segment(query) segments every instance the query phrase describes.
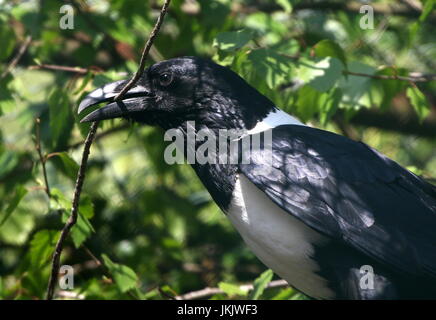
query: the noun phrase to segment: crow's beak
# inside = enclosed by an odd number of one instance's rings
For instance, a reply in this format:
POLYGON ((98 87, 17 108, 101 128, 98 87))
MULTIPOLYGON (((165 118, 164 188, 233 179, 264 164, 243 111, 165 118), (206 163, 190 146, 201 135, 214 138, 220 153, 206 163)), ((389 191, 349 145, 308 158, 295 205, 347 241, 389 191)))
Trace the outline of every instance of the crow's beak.
POLYGON ((87 122, 110 119, 120 117, 127 117, 133 113, 144 111, 147 106, 147 100, 151 100, 152 96, 146 88, 138 84, 132 88, 123 96, 121 101, 113 101, 114 97, 119 93, 128 81, 129 80, 122 80, 107 84, 95 90, 86 96, 81 102, 78 108, 78 114, 82 113, 85 109, 103 102, 109 102, 107 105, 92 112, 85 116, 80 122, 87 122))

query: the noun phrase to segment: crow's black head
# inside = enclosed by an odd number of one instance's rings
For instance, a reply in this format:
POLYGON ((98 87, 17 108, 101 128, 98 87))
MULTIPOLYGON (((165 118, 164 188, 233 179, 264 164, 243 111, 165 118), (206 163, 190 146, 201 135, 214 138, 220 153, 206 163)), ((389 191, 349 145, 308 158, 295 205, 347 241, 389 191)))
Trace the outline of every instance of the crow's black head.
POLYGON ((94 111, 83 118, 82 122, 101 120, 121 117, 151 125, 159 125, 165 129, 177 127, 189 120, 196 121, 198 124, 213 128, 238 129, 250 129, 270 111, 274 108, 273 103, 229 69, 209 61, 194 57, 183 57, 164 61, 157 63, 146 69, 143 75, 136 85, 125 94, 122 100, 114 103, 113 99, 128 81, 123 80, 108 84, 94 91, 84 98, 79 107, 78 113, 91 106, 104 102, 110 102, 105 106, 94 111))

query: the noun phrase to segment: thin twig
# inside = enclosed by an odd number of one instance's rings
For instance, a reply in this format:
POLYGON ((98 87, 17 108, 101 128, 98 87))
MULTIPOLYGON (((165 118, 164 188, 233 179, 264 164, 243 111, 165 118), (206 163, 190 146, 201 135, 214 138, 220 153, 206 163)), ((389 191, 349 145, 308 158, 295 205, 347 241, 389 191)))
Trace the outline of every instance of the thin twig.
MULTIPOLYGON (((68 235, 71 229, 76 223, 78 216, 78 209, 81 191, 85 177, 85 173, 91 145, 95 136, 99 122, 93 122, 85 142, 82 158, 77 177, 74 193, 71 212, 70 216, 61 232, 59 239, 56 245, 52 260, 52 266, 51 273, 47 290, 47 300, 53 299, 54 291, 58 276, 60 263, 60 259, 64 242, 68 235)), ((145 60, 156 36, 159 31, 170 2, 170 0, 166 0, 162 8, 161 12, 145 46, 142 54, 139 68, 135 75, 117 96, 115 100, 121 98, 139 78, 143 73, 145 64, 145 60)), ((77 72, 77 68, 70 70, 66 70, 64 66, 63 71, 70 71, 77 72)))
POLYGON ((40 119, 36 117, 35 124, 35 130, 36 132, 34 141, 35 143, 35 147, 37 151, 42 168, 45 186, 44 189, 48 197, 50 198, 51 196, 46 167, 46 157, 43 156, 41 148, 40 137, 40 119))
POLYGON ((35 70, 44 69, 59 71, 62 71, 75 73, 82 74, 86 74, 90 71, 94 72, 95 73, 103 72, 103 70, 97 67, 84 68, 67 66, 56 65, 46 64, 38 64, 40 65, 35 65, 29 66, 29 69, 32 70, 37 69, 35 70))
POLYGON ((374 79, 389 80, 399 80, 411 82, 426 82, 436 80, 436 75, 434 74, 427 74, 429 75, 424 74, 415 76, 413 75, 409 75, 408 77, 404 76, 394 75, 374 75, 356 72, 348 71, 343 71, 344 74, 352 75, 356 76, 369 77, 374 79))
MULTIPOLYGON (((313 10, 326 12, 331 11, 341 11, 352 14, 361 14, 360 10, 364 3, 360 1, 301 1, 294 5, 292 9, 295 12, 305 10, 313 10)), ((395 3, 371 3, 375 16, 390 15, 397 15, 416 19, 421 15, 422 11, 420 10, 414 10, 407 6, 399 4, 394 2, 395 3)), ((271 1, 266 1, 264 2, 260 2, 256 5, 244 6, 240 8, 236 7, 239 13, 249 13, 262 11, 269 14, 277 11, 281 11, 284 9, 278 3, 271 1)), ((432 21, 436 18, 435 14, 430 14, 427 21, 432 21)))
POLYGON ((335 121, 342 134, 350 139, 357 141, 361 141, 361 138, 358 132, 352 126, 348 125, 348 123, 344 121, 344 119, 340 117, 336 117, 335 121))
POLYGON ((133 86, 139 79, 143 73, 145 68, 145 61, 147 57, 151 47, 159 31, 171 0, 166 0, 162 8, 159 16, 154 27, 151 32, 149 37, 144 47, 140 61, 139 67, 133 78, 127 83, 114 99, 115 101, 119 101, 129 89, 133 87, 133 86))
MULTIPOLYGON (((211 296, 217 294, 222 294, 225 292, 219 288, 212 288, 208 287, 203 289, 196 291, 191 292, 174 297, 175 300, 192 300, 199 299, 211 296)), ((274 280, 269 283, 265 288, 276 288, 285 287, 289 286, 285 280, 274 280)), ((250 291, 254 289, 253 284, 247 284, 239 286, 239 289, 246 291, 250 291)))
POLYGON ((76 223, 78 216, 79 201, 83 185, 91 145, 95 135, 98 126, 98 122, 93 122, 84 144, 84 148, 82 156, 82 160, 79 169, 76 182, 72 204, 71 214, 62 230, 61 234, 57 243, 55 249, 52 259, 52 266, 51 273, 47 290, 47 300, 53 299, 54 291, 58 276, 59 271, 60 259, 64 242, 68 235, 71 229, 76 223))
POLYGON ((88 247, 83 244, 82 245, 82 246, 84 250, 91 258, 95 263, 99 267, 104 265, 91 251, 88 247))
POLYGON ((19 49, 16 55, 11 61, 4 71, 2 73, 0 77, 0 79, 3 79, 7 74, 13 70, 19 61, 26 51, 30 44, 32 40, 32 38, 29 34, 29 36, 27 36, 22 44, 19 49))
MULTIPOLYGON (((432 81, 436 80, 436 74, 423 74, 416 72, 410 73, 409 76, 389 75, 378 75, 362 73, 358 72, 354 72, 346 70, 343 70, 342 73, 346 75, 351 75, 383 80, 399 80, 411 82, 413 83, 418 82, 425 82, 432 81)), ((292 60, 298 60, 300 57, 300 55, 291 55, 283 53, 279 53, 279 55, 292 60)))

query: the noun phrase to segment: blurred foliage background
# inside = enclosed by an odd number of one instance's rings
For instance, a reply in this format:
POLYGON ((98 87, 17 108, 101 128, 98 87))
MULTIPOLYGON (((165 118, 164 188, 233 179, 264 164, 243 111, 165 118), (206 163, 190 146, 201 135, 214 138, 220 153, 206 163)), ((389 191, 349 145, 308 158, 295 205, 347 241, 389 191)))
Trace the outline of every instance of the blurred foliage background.
MULTIPOLYGON (((161 31, 150 54, 149 63, 183 55, 208 57, 233 69, 282 108, 310 124, 366 142, 416 173, 434 181, 436 174, 436 84, 434 74, 436 70, 436 5, 434 0, 376 1, 369 2, 374 11, 373 28, 361 28, 370 22, 360 9, 364 2, 351 1, 239 0, 173 0, 161 31), (420 78, 421 82, 380 78, 397 76, 420 78)), ((141 50, 164 1, 111 0, 65 1, 46 0, 36 1, 0 0, 0 299, 43 299, 46 291, 53 248, 69 212, 83 141, 89 126, 79 124, 75 111, 82 95, 109 81, 126 78, 136 70, 141 50), (74 9, 74 29, 60 29, 59 22, 64 15, 59 9, 67 3, 74 9)), ((92 299, 169 299, 177 295, 207 287, 220 287, 224 293, 205 298, 223 299, 232 298, 305 299, 303 295, 290 288, 262 289, 272 276, 245 246, 239 236, 210 198, 188 165, 166 165, 163 161, 164 142, 161 130, 114 120, 101 124, 92 150, 80 207, 80 217, 63 252, 62 263, 74 266, 74 291, 58 291, 57 298, 92 299), (239 288, 239 284, 253 282, 257 277, 255 293, 239 288)))

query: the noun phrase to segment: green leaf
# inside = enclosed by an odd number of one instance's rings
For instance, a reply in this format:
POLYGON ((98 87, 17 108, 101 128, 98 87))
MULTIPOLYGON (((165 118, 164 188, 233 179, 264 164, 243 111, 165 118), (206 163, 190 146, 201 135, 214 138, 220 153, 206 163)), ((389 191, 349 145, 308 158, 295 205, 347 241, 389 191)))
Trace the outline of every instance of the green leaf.
POLYGON ((327 95, 329 96, 322 95, 321 102, 321 106, 319 114, 320 121, 322 125, 326 125, 331 118, 335 113, 339 106, 340 102, 342 98, 342 92, 340 88, 335 88, 327 95))
POLYGON ((18 185, 15 194, 9 203, 8 207, 6 208, 4 212, 3 217, 0 221, 0 227, 3 225, 14 211, 23 197, 27 194, 27 190, 21 185, 18 185))
POLYGON ((247 17, 243 23, 246 27, 252 30, 257 30, 256 34, 260 34, 265 36, 270 39, 273 38, 277 38, 283 35, 290 30, 286 27, 286 24, 281 21, 271 14, 258 11, 247 16, 247 17))
POLYGON ((426 0, 421 14, 418 20, 422 23, 423 22, 425 21, 432 11, 436 3, 436 0, 426 0))
POLYGON ((42 267, 47 264, 51 257, 53 253, 56 243, 58 240, 60 233, 59 231, 51 230, 43 230, 36 233, 30 243, 30 248, 29 252, 31 261, 33 268, 38 268, 42 267))
POLYGON ((65 125, 71 122, 72 113, 69 102, 68 96, 63 90, 59 88, 55 88, 49 96, 48 101, 49 108, 50 122, 51 137, 52 147, 56 147, 61 137, 70 126, 65 125))
POLYGON ((91 199, 89 196, 82 194, 79 204, 79 211, 85 218, 90 219, 94 216, 94 207, 91 199))
POLYGON ((277 2, 284 10, 288 14, 292 12, 292 1, 290 0, 277 0, 277 2))
POLYGON ((345 53, 341 47, 335 42, 331 40, 327 39, 325 39, 317 43, 314 47, 314 52, 316 56, 322 58, 327 57, 331 57, 339 59, 343 64, 346 68, 347 64, 345 53))
POLYGON ((321 92, 327 91, 332 88, 341 77, 344 68, 340 61, 335 58, 327 57, 320 60, 318 59, 314 61, 305 59, 302 59, 298 62, 299 66, 297 69, 297 77, 315 89, 321 92))
POLYGON ((166 295, 166 297, 174 297, 178 295, 176 291, 168 285, 164 285, 160 287, 158 291, 160 291, 159 293, 162 295, 163 292, 164 296, 166 295))
POLYGON ((230 14, 231 10, 230 6, 231 2, 229 1, 198 1, 200 8, 201 13, 200 17, 201 21, 201 26, 206 28, 204 29, 208 29, 208 27, 213 27, 222 28, 223 23, 227 18, 230 14))
POLYGON ((432 11, 434 6, 436 2, 435 0, 426 0, 422 12, 418 20, 410 24, 410 26, 408 30, 409 34, 408 43, 409 46, 413 45, 415 39, 417 34, 422 28, 423 25, 425 21, 432 11))
POLYGON ((89 71, 83 79, 80 85, 74 92, 74 94, 77 94, 84 90, 85 88, 92 79, 93 77, 93 73, 89 71))
MULTIPOLYGON (((406 85, 406 81, 396 80, 385 80, 373 79, 373 85, 382 90, 382 99, 380 103, 380 107, 382 110, 386 110, 390 107, 392 99, 398 94, 403 91, 406 85)), ((394 75, 404 76, 408 74, 404 69, 398 69, 390 67, 386 67, 378 71, 376 74, 379 75, 396 76, 394 75)))
POLYGON ((270 281, 272 280, 273 274, 272 270, 268 269, 259 276, 253 283, 254 289, 250 292, 249 299, 253 300, 257 300, 260 297, 270 281))
MULTIPOLYGON (((12 98, 12 94, 13 90, 10 89, 9 83, 11 82, 12 78, 10 75, 8 75, 1 81, 0 82, 0 102, 4 102, 2 104, 5 102, 9 101, 13 101, 12 98)), ((3 112, 0 108, 0 114, 1 116, 3 112)), ((0 105, 1 107, 1 103, 0 105)))
POLYGON ((267 86, 272 89, 275 88, 286 80, 287 76, 289 78, 290 68, 289 60, 272 50, 267 48, 264 48, 251 51, 248 56, 248 60, 250 60, 253 66, 253 72, 255 76, 261 79, 265 79, 267 86))
POLYGON ((17 153, 9 150, 4 150, 0 155, 0 179, 4 177, 16 167, 19 161, 19 157, 17 153))
POLYGON ((281 290, 280 291, 280 292, 276 294, 276 295, 271 298, 271 300, 288 300, 297 293, 296 292, 293 288, 285 288, 281 290))
POLYGON ((0 33, 1 47, 2 47, 0 51, 0 61, 4 60, 10 56, 15 46, 16 41, 16 37, 13 30, 10 27, 7 22, 3 21, 3 19, 0 19, 0 33))
POLYGON ((119 73, 113 70, 109 71, 95 75, 92 80, 92 83, 93 87, 97 88, 102 86, 110 82, 116 81, 121 79, 124 77, 121 77, 119 73))
MULTIPOLYGON (((79 205, 79 209, 77 221, 71 230, 71 237, 76 248, 79 248, 84 241, 95 231, 92 225, 88 219, 93 216, 93 210, 91 201, 87 196, 82 196, 79 205)), ((59 189, 52 188, 51 192, 52 196, 51 203, 50 205, 52 209, 62 210, 62 222, 65 223, 69 217, 71 213, 71 201, 65 197, 59 189)))
POLYGON ((213 45, 220 50, 227 51, 234 51, 241 48, 249 42, 253 37, 251 32, 247 30, 240 30, 235 32, 227 32, 219 33, 214 40, 213 45))
POLYGON ((103 254, 102 257, 105 265, 109 270, 115 282, 118 287, 123 293, 135 288, 138 280, 137 276, 133 270, 127 266, 115 263, 112 261, 110 259, 107 255, 103 254))
POLYGON ((407 166, 406 169, 412 172, 416 175, 420 176, 424 174, 423 170, 419 168, 418 168, 415 166, 407 166))
POLYGON ((218 285, 219 288, 230 297, 236 296, 246 296, 248 292, 248 290, 246 289, 244 289, 237 285, 229 283, 224 282, 220 282, 218 285))
POLYGON ((301 293, 297 293, 293 295, 290 299, 291 300, 310 300, 312 299, 307 296, 301 293))
POLYGON ((307 85, 298 90, 297 99, 295 100, 294 107, 298 117, 304 122, 305 122, 312 118, 315 113, 319 111, 322 104, 321 99, 323 97, 327 94, 321 93, 310 86, 307 85))
MULTIPOLYGON (((76 223, 71 230, 71 237, 73 241, 74 247, 79 248, 86 239, 95 231, 92 225, 88 219, 81 214, 80 210, 79 210, 77 219, 76 223)), ((63 211, 62 218, 63 223, 66 223, 70 215, 70 211, 63 211)))
POLYGON ((59 157, 60 161, 58 162, 61 172, 62 172, 68 177, 75 182, 79 168, 79 166, 76 161, 69 156, 66 152, 60 152, 55 154, 54 153, 53 157, 59 157))
POLYGON ((426 98, 424 94, 420 91, 418 87, 414 86, 409 86, 406 91, 406 94, 409 99, 411 104, 415 110, 417 114, 420 121, 422 122, 430 112, 430 107, 426 98))
POLYGON ((55 188, 51 188, 50 208, 54 210, 62 210, 69 211, 71 207, 71 201, 69 201, 59 189, 55 188))
MULTIPOLYGON (((368 92, 371 85, 371 77, 366 76, 348 75, 346 77, 344 76, 338 81, 338 85, 341 89, 343 93, 343 98, 342 103, 346 104, 347 107, 355 108, 359 106, 360 100, 364 94, 368 92)), ((365 74, 372 75, 376 72, 376 69, 368 65, 358 62, 353 61, 348 64, 348 70, 353 72, 365 74)))

